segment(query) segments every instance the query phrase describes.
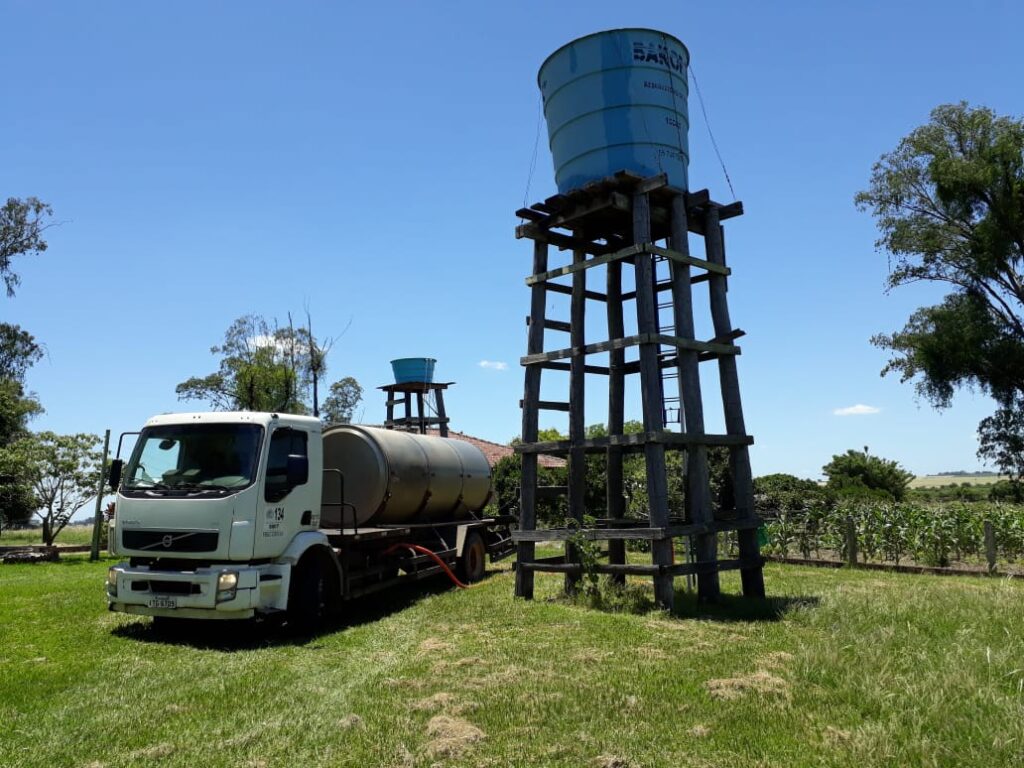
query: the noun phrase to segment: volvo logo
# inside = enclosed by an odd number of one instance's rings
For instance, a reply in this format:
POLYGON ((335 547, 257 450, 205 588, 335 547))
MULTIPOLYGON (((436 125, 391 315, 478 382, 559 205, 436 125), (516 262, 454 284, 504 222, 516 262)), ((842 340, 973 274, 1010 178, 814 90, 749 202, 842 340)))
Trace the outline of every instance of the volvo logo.
POLYGON ((167 549, 172 549, 176 543, 205 532, 201 531, 189 531, 175 535, 172 533, 166 533, 161 535, 155 531, 151 543, 138 548, 144 550, 151 550, 160 547, 167 549))

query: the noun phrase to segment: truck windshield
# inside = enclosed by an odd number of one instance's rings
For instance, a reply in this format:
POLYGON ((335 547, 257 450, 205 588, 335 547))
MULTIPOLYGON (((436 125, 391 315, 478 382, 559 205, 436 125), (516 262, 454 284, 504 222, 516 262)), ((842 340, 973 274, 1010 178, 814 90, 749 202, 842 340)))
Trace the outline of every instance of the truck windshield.
POLYGON ((125 471, 122 488, 131 490, 234 491, 251 485, 255 478, 263 427, 257 425, 243 424, 191 424, 148 427, 143 429, 125 471))

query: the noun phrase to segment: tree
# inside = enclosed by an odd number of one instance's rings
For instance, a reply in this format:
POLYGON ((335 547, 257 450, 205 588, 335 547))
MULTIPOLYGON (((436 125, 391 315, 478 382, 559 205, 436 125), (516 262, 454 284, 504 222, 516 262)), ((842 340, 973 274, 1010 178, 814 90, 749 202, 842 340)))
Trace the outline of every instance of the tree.
MULTIPOLYGON (((27 457, 12 446, 27 437, 27 421, 43 410, 38 400, 24 389, 26 371, 42 357, 42 350, 31 334, 11 323, 0 323, 0 525, 27 521, 35 509, 35 501, 28 478, 27 457)), ((39 253, 48 249, 42 234, 47 227, 44 220, 53 213, 48 205, 32 196, 23 200, 11 197, 0 209, 0 272, 9 298, 14 296, 21 279, 12 266, 14 258, 21 255, 39 253)))
MULTIPOLYGON (((521 456, 515 454, 500 458, 492 468, 492 485, 494 493, 492 503, 496 505, 495 514, 505 514, 518 511, 521 480, 521 456)), ((536 519, 543 525, 562 526, 568 513, 565 495, 556 496, 542 496, 536 500, 536 519)), ((538 486, 565 486, 567 482, 567 467, 548 467, 538 463, 538 486)))
POLYGON ((20 457, 26 469, 26 475, 34 495, 37 509, 35 513, 41 523, 44 544, 50 545, 78 510, 95 497, 101 468, 101 459, 98 436, 89 434, 59 435, 48 431, 25 437, 14 443, 10 448, 11 453, 20 457))
POLYGON ((830 505, 833 501, 833 492, 812 480, 799 478, 790 474, 779 473, 762 476, 754 479, 753 484, 757 507, 767 512, 787 512, 802 511, 819 504, 830 505))
POLYGON ((325 423, 347 424, 351 422, 355 410, 362 398, 363 388, 354 377, 346 377, 331 384, 328 397, 324 400, 321 415, 325 423))
POLYGON ((302 375, 300 335, 291 328, 275 328, 260 315, 246 315, 235 320, 226 331, 222 345, 211 347, 211 354, 221 356, 218 371, 203 377, 193 377, 176 385, 176 392, 181 400, 206 400, 214 409, 267 411, 303 414, 308 410, 302 399, 302 375))
POLYGON ((250 410, 305 414, 311 411, 318 416, 318 382, 326 371, 326 357, 334 343, 334 339, 320 340, 313 336, 311 319, 307 311, 307 327, 294 327, 290 313, 287 326, 281 327, 260 315, 251 314, 236 319, 225 332, 223 344, 211 348, 211 353, 220 356, 218 371, 204 376, 192 377, 175 386, 180 400, 204 400, 217 410, 250 410))
POLYGON ((12 525, 23 525, 30 520, 36 509, 36 499, 28 478, 27 462, 19 451, 12 450, 10 446, 0 447, 0 530, 12 525))
POLYGON ((893 353, 882 374, 896 373, 905 381, 914 381, 918 393, 938 409, 950 406, 955 390, 971 386, 995 398, 997 413, 981 424, 979 457, 994 460, 1002 471, 1021 476, 1020 454, 1012 444, 1024 439, 1024 276, 1024 121, 995 115, 991 110, 961 104, 936 107, 928 124, 914 130, 874 165, 869 189, 856 195, 857 208, 872 212, 881 233, 876 245, 893 256, 888 289, 922 281, 944 284, 950 290, 941 303, 916 310, 900 332, 876 335, 871 342, 893 353))
POLYGON ((17 325, 0 322, 0 379, 11 379, 23 383, 28 369, 42 358, 43 350, 36 342, 32 335, 17 325))
POLYGON ((0 322, 0 525, 20 524, 28 521, 35 509, 35 501, 28 479, 24 456, 20 452, 11 450, 11 445, 28 434, 28 420, 42 412, 42 407, 33 395, 24 391, 24 380, 26 372, 43 354, 31 335, 15 325, 0 322))
POLYGON ((849 450, 844 454, 834 455, 829 463, 821 469, 828 479, 827 487, 842 495, 869 496, 902 500, 914 475, 904 470, 897 462, 870 455, 865 447, 864 451, 849 450))
POLYGON ((0 209, 0 276, 4 281, 8 297, 14 297, 16 287, 20 284, 20 277, 13 270, 12 261, 16 256, 43 252, 49 247, 41 235, 49 225, 44 224, 45 218, 53 214, 50 206, 34 197, 29 197, 22 200, 11 196, 0 209))
POLYGON ((21 384, 13 379, 0 378, 0 449, 4 448, 27 433, 29 420, 43 411, 42 407, 33 395, 25 393, 21 384))
MULTIPOLYGON (((300 331, 305 334, 301 344, 306 348, 306 353, 302 358, 305 370, 306 378, 310 386, 312 398, 312 411, 314 416, 320 417, 319 383, 327 371, 326 359, 338 338, 346 332, 352 323, 351 318, 339 335, 332 338, 318 339, 313 333, 311 316, 308 307, 305 311, 307 323, 306 328, 300 331)), ((343 382, 352 381, 358 388, 358 394, 356 402, 361 398, 362 389, 354 379, 346 378, 334 384, 339 385, 343 382)), ((356 404, 352 404, 353 411, 356 404)))
MULTIPOLYGON (((1019 407, 998 409, 995 414, 982 420, 979 425, 979 435, 980 447, 978 453, 979 457, 990 461, 1009 475, 1011 484, 1019 485, 1024 472, 1024 409, 1019 407)), ((1020 488, 1015 495, 1022 495, 1020 488)))

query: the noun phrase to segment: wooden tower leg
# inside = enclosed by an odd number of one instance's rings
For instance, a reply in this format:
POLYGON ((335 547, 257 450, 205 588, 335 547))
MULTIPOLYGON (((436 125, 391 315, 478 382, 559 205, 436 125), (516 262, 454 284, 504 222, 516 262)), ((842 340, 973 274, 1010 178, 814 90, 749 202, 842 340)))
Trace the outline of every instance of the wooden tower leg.
MULTIPOLYGON (((728 435, 746 435, 740 394, 736 359, 734 355, 719 355, 718 363, 726 429, 728 435)), ((738 445, 730 448, 730 463, 732 472, 737 516, 740 520, 752 520, 755 515, 751 467, 747 445, 738 445)), ((765 597, 765 590, 756 529, 749 528, 738 531, 740 559, 748 564, 740 568, 743 594, 748 597, 765 597)), ((726 297, 727 284, 725 275, 710 273, 709 286, 712 317, 716 337, 725 338, 733 332, 726 297)), ((717 209, 710 205, 705 218, 705 239, 707 260, 725 266, 724 240, 717 209)))
POLYGON ((443 389, 439 388, 435 390, 435 398, 437 414, 439 421, 439 433, 441 437, 446 438, 449 436, 449 431, 443 397, 443 389))
MULTIPOLYGON (((704 435, 705 429, 699 371, 699 360, 697 351, 680 348, 677 352, 678 385, 685 432, 691 436, 704 435)), ((709 490, 709 476, 706 445, 697 444, 690 448, 687 456, 686 497, 688 516, 692 523, 710 525, 714 522, 709 490)), ((671 266, 674 323, 677 337, 694 340, 695 334, 689 264, 673 262, 671 266)), ((672 202, 671 236, 668 246, 673 250, 689 256, 687 215, 684 195, 677 195, 672 202)), ((698 599, 707 602, 717 601, 720 592, 718 568, 697 574, 698 599)), ((711 532, 695 536, 696 557, 698 562, 717 562, 717 533, 711 532)))
MULTIPOLYGON (((606 452, 606 492, 607 512, 612 527, 622 527, 625 516, 625 506, 623 472, 623 450, 621 446, 609 446, 606 452)), ((609 395, 608 432, 610 436, 622 435, 624 431, 625 351, 621 349, 614 349, 609 352, 609 395)), ((625 336, 622 303, 622 261, 612 261, 607 268, 607 295, 608 339, 617 339, 625 336)), ((608 546, 610 564, 626 564, 625 540, 610 540, 608 546)), ((625 584, 625 574, 615 574, 610 577, 613 583, 625 584)))
MULTIPOLYGON (((525 373, 522 431, 522 440, 526 443, 536 442, 538 438, 539 407, 542 368, 538 365, 527 365, 525 373)), ((520 490, 520 530, 531 531, 536 529, 537 453, 523 453, 522 458, 522 470, 520 490)), ((546 289, 544 283, 537 283, 531 287, 531 310, 528 334, 528 354, 543 353, 546 289)), ((515 595, 532 600, 534 592, 534 573, 529 567, 535 560, 535 542, 521 540, 517 545, 517 562, 515 595)), ((547 242, 534 241, 533 274, 540 274, 547 270, 547 242)))
POLYGON ((425 421, 424 396, 423 392, 417 392, 416 395, 417 413, 418 419, 417 432, 420 434, 427 434, 427 425, 425 421))
MULTIPOLYGON (((658 356, 659 348, 657 342, 646 342, 639 345, 641 389, 644 427, 646 433, 661 433, 664 428, 664 401, 658 356)), ((645 444, 645 455, 651 527, 667 527, 669 523, 667 477, 664 444, 652 441, 645 444)), ((654 257, 646 252, 636 255, 636 282, 638 329, 640 335, 657 333, 656 302, 654 291, 654 257)), ((652 563, 664 570, 654 576, 655 600, 664 609, 671 610, 674 603, 673 575, 666 569, 671 567, 673 559, 671 538, 652 539, 652 563)), ((645 192, 633 195, 633 244, 647 243, 651 239, 649 198, 645 192)))
MULTIPOLYGON (((573 273, 570 315, 570 342, 573 352, 570 362, 569 435, 573 447, 569 456, 568 501, 569 515, 582 528, 585 509, 586 473, 585 452, 581 446, 585 437, 584 399, 585 395, 585 336, 586 268, 573 273)), ((567 573, 565 577, 565 591, 570 595, 577 590, 580 578, 579 574, 567 573)), ((579 557, 573 544, 566 542, 566 563, 579 562, 579 557)), ((586 253, 576 249, 573 253, 573 264, 585 261, 586 253)))

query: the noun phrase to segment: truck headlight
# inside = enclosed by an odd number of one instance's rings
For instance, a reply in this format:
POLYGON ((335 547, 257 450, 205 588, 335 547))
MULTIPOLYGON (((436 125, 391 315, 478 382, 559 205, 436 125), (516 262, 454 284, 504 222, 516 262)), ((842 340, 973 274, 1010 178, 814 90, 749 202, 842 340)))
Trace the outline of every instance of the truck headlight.
POLYGON ((235 599, 238 580, 238 576, 237 572, 230 571, 220 572, 218 577, 216 598, 218 603, 219 602, 235 599))
POLYGON ((106 583, 108 596, 117 597, 117 580, 118 574, 114 567, 108 568, 106 583))

